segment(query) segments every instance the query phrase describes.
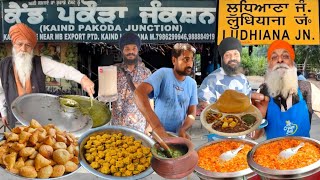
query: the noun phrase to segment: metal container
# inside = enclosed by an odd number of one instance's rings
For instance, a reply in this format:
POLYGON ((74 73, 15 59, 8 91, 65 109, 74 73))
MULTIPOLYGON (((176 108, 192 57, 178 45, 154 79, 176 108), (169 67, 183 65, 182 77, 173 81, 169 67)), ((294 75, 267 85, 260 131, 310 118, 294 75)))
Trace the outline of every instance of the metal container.
MULTIPOLYGON (((239 180, 248 179, 255 176, 257 175, 249 168, 239 171, 235 172, 225 172, 227 173, 219 172, 214 172, 206 170, 196 165, 195 172, 200 179, 206 179, 204 180, 210 179, 223 180, 221 179, 232 180, 239 180)), ((201 147, 196 148, 197 153, 200 149, 210 145, 213 144, 225 141, 231 141, 244 142, 242 143, 253 145, 253 146, 257 144, 257 143, 251 140, 235 138, 230 138, 226 139, 221 139, 214 141, 212 141, 200 146, 201 147)))
POLYGON ((151 138, 144 134, 136 130, 129 128, 121 126, 103 126, 98 128, 92 129, 82 135, 78 141, 79 143, 80 149, 79 147, 80 154, 79 152, 80 158, 80 163, 86 170, 95 175, 99 177, 104 179, 121 180, 130 180, 141 179, 153 173, 153 170, 151 166, 141 173, 133 176, 125 177, 117 177, 109 175, 104 174, 92 168, 87 162, 84 156, 84 146, 91 136, 98 134, 105 133, 113 134, 114 133, 121 133, 124 135, 128 136, 132 136, 137 140, 141 140, 143 145, 151 148, 155 143, 151 138))
MULTIPOLYGON (((1 171, 11 174, 12 176, 19 177, 19 179, 32 179, 41 180, 41 178, 28 178, 21 176, 17 174, 12 173, 6 170, 1 166, 0 167, 0 173, 1 175, 1 171)), ((53 178, 47 178, 50 180, 63 179, 68 177, 72 175, 78 171, 80 169, 81 165, 79 163, 78 169, 73 172, 65 174, 65 175, 59 177, 53 178)), ((0 141, 4 140, 4 138, 5 138, 3 134, 1 132, 0 137, 0 141)), ((16 178, 11 178, 14 179, 16 178)))
POLYGON ((264 167, 256 163, 253 159, 253 157, 257 149, 261 146, 268 143, 284 139, 293 139, 302 140, 313 144, 317 147, 320 148, 320 142, 314 139, 309 138, 305 137, 299 137, 290 136, 286 137, 282 137, 268 140, 258 144, 248 153, 248 159, 247 157, 248 163, 250 168, 258 174, 264 179, 302 179, 302 178, 310 176, 320 171, 320 160, 310 165, 306 166, 305 167, 291 170, 277 170, 264 167))
POLYGON ((31 120, 34 119, 38 121, 42 125, 53 124, 63 131, 67 131, 79 137, 83 133, 90 129, 92 127, 93 123, 89 116, 83 116, 80 112, 70 113, 65 111, 61 108, 59 100, 59 96, 49 94, 41 93, 33 93, 22 96, 20 96, 14 100, 11 106, 12 111, 17 120, 23 125, 29 126, 31 120))

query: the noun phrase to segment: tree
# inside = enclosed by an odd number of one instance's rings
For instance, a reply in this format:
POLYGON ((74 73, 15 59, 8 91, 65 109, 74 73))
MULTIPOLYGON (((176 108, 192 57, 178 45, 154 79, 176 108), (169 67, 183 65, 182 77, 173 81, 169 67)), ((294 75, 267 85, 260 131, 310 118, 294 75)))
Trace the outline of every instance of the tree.
POLYGON ((295 60, 297 64, 304 64, 303 67, 303 72, 306 72, 306 68, 309 63, 312 67, 320 68, 320 46, 296 46, 295 49, 295 56, 296 54, 295 60))

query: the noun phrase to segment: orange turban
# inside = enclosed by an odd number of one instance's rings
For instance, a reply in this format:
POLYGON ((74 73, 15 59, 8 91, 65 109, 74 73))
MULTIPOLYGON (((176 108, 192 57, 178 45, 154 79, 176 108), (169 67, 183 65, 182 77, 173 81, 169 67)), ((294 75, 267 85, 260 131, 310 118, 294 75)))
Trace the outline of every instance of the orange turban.
POLYGON ((268 61, 270 61, 271 56, 274 50, 279 49, 284 49, 288 51, 293 62, 295 58, 295 53, 293 48, 288 42, 281 40, 277 40, 272 43, 271 44, 268 49, 267 56, 268 61))
POLYGON ((26 24, 22 23, 18 23, 10 27, 9 32, 9 33, 12 43, 14 43, 19 39, 28 40, 32 44, 33 48, 36 46, 37 40, 37 34, 29 27, 26 24))

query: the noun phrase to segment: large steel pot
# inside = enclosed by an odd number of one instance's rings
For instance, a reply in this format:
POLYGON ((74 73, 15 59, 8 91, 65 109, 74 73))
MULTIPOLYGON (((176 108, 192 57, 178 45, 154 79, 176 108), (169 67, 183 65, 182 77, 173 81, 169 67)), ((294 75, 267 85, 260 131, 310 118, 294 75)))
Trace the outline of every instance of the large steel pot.
POLYGON ((264 167, 256 163, 253 158, 255 153, 258 148, 265 144, 276 141, 286 139, 293 139, 302 140, 313 144, 317 147, 320 148, 320 142, 314 139, 309 138, 305 137, 299 137, 290 136, 286 137, 282 137, 268 140, 258 144, 248 153, 248 159, 247 157, 248 163, 250 168, 258 174, 265 180, 270 179, 302 179, 306 177, 308 177, 308 179, 318 179, 319 175, 314 173, 319 172, 320 168, 320 159, 314 163, 305 167, 291 170, 277 170, 264 167), (314 177, 312 176, 317 176, 318 178, 314 177))
POLYGON ((78 141, 79 143, 80 148, 79 149, 80 163, 86 170, 95 175, 99 177, 99 178, 117 180, 130 180, 141 179, 153 173, 153 170, 151 166, 144 171, 139 174, 127 177, 117 177, 109 175, 104 174, 94 169, 89 165, 84 156, 85 150, 84 146, 91 136, 103 133, 113 134, 116 133, 120 133, 120 132, 124 135, 128 136, 132 136, 137 140, 141 140, 143 145, 151 148, 155 142, 149 137, 146 135, 136 130, 129 128, 121 126, 103 126, 98 128, 92 129, 82 135, 78 141))
MULTIPOLYGON (((202 168, 197 165, 195 169, 195 172, 200 179, 206 179, 204 180, 213 179, 220 180, 224 179, 229 180, 238 180, 249 179, 257 175, 249 168, 235 172, 213 172, 202 168)), ((235 141, 240 142, 251 145, 253 146, 257 144, 257 143, 251 140, 235 138, 230 138, 226 139, 221 139, 214 141, 212 141, 200 146, 201 147, 196 148, 197 153, 200 149, 213 144, 225 141, 235 141)))

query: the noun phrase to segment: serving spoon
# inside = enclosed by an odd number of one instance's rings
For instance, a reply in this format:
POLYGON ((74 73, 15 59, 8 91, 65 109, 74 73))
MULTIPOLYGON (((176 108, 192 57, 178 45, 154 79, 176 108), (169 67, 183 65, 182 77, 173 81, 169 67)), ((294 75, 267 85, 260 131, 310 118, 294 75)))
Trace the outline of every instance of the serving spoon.
POLYGON ((238 152, 244 148, 244 145, 242 144, 236 149, 230 150, 223 153, 219 156, 220 159, 224 161, 228 161, 233 158, 238 154, 238 152))
POLYGON ((299 149, 304 146, 304 144, 302 141, 298 146, 290 148, 283 150, 279 153, 279 157, 282 158, 287 159, 289 158, 298 152, 299 149))
POLYGON ((155 131, 152 131, 151 134, 154 138, 160 145, 164 150, 164 152, 168 158, 172 158, 172 150, 170 148, 163 140, 155 131))

